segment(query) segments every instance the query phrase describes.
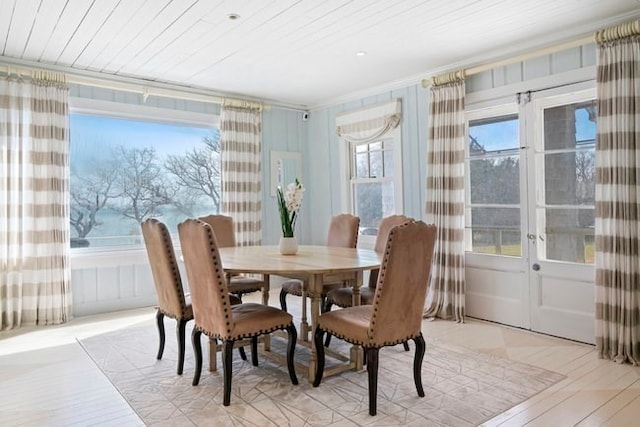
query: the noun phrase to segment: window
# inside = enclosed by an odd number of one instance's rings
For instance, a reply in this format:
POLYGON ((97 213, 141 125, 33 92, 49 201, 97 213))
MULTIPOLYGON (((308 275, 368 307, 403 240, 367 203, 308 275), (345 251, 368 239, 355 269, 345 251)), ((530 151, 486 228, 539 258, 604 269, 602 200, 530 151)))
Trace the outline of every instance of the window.
POLYGON ((396 212, 395 202, 393 144, 393 139, 388 138, 377 141, 366 143, 350 143, 350 177, 353 212, 360 218, 360 234, 376 236, 378 225, 381 219, 396 212))
POLYGON ((138 246, 142 244, 140 222, 155 216, 165 223, 174 234, 178 223, 186 218, 219 212, 220 199, 220 149, 219 130, 210 125, 165 122, 111 117, 102 115, 72 113, 70 119, 70 138, 71 142, 70 165, 71 174, 70 203, 71 247, 111 248, 138 246))
POLYGON ((476 114, 476 118, 468 120, 468 140, 466 166, 467 167, 466 240, 467 250, 479 253, 521 256, 520 166, 520 152, 518 114, 513 113, 501 114, 494 111, 476 114))

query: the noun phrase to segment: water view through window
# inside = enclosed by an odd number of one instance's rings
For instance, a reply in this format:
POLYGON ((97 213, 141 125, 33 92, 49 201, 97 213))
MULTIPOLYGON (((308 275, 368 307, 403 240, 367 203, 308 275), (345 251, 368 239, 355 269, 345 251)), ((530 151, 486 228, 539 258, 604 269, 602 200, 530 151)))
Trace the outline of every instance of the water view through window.
POLYGON ((71 165, 70 208, 71 247, 124 247, 143 244, 139 223, 154 216, 166 223, 171 233, 175 234, 178 223, 186 218, 219 212, 220 196, 220 145, 218 129, 175 124, 123 119, 81 114, 70 114, 71 165))

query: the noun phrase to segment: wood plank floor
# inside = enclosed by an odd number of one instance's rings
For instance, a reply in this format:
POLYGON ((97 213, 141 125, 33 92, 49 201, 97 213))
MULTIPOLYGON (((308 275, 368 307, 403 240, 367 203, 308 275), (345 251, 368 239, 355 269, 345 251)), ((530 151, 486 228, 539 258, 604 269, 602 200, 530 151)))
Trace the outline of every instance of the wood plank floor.
MULTIPOLYGON (((0 424, 4 426, 36 426, 143 425, 141 420, 83 350, 77 340, 137 323, 145 319, 153 321, 150 308, 78 318, 63 326, 39 328, 25 328, 0 334, 0 424)), ((488 421, 485 426, 629 426, 640 425, 640 368, 598 359, 592 346, 471 319, 464 324, 443 321, 423 322, 423 333, 442 341, 497 355, 564 374, 567 378, 535 396, 488 421)), ((276 301, 277 290, 273 290, 271 299, 276 301)), ((373 418, 367 425, 376 425, 373 418)))

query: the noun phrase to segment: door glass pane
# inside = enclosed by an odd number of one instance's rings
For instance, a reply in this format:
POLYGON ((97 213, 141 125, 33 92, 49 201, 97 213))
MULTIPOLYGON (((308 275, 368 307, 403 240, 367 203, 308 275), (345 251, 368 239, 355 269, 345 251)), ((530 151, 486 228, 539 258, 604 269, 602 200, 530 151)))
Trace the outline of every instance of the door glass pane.
POLYGON ((490 158, 480 159, 470 161, 470 178, 471 202, 485 204, 520 204, 520 191, 519 180, 520 172, 518 156, 499 156, 490 158))
POLYGON ((467 219, 467 224, 471 229, 467 236, 471 238, 471 251, 481 253, 515 256, 522 256, 520 222, 520 150, 518 114, 509 114, 469 121, 469 141, 467 162, 469 174, 467 183, 470 203, 466 210, 472 217, 467 219))
POLYGON ((502 208, 488 207, 472 208, 472 247, 474 252, 482 253, 499 254, 513 256, 521 256, 520 208, 516 207, 506 207, 502 208))
POLYGON ((544 153, 542 154, 544 163, 544 184, 544 200, 538 202, 545 208, 538 212, 544 212, 544 244, 539 247, 540 257, 552 260, 590 264, 594 263, 593 254, 595 187, 595 171, 596 101, 592 100, 548 108, 544 110, 544 153))
POLYGON ((546 222, 544 238, 546 250, 546 258, 555 260, 590 264, 594 263, 594 245, 595 211, 592 209, 558 209, 546 208, 546 222))

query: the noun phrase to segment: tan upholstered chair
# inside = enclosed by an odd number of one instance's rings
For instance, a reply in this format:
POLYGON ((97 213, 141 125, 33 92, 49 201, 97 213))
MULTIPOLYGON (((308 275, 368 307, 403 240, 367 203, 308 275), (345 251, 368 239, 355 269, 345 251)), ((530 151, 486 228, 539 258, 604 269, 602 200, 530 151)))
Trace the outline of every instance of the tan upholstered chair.
MULTIPOLYGON (((411 218, 401 215, 392 215, 382 219, 379 224, 374 250, 380 254, 384 251, 389 233, 392 228, 398 225, 411 221, 411 218)), ((353 287, 345 287, 331 290, 327 293, 324 311, 330 311, 333 304, 344 309, 353 305, 353 287)), ((361 305, 368 305, 372 304, 378 277, 379 269, 373 269, 370 273, 368 286, 361 288, 361 305)), ((331 335, 327 334, 325 346, 329 346, 331 335)), ((404 342, 405 350, 409 350, 407 343, 404 342)))
POLYGON ((292 384, 298 384, 293 362, 297 333, 291 315, 274 307, 253 303, 244 303, 231 307, 228 290, 222 263, 218 251, 215 234, 208 224, 200 220, 190 219, 178 225, 179 236, 192 296, 192 301, 195 323, 192 334, 196 365, 193 382, 194 387, 199 383, 202 367, 201 333, 212 339, 222 341, 223 351, 223 371, 224 383, 223 406, 229 406, 232 380, 232 351, 234 342, 247 338, 252 339, 252 345, 257 342, 258 336, 280 330, 286 330, 288 334, 287 363, 292 384))
MULTIPOLYGON (((184 293, 182 282, 175 255, 171 237, 164 223, 156 219, 148 219, 141 224, 142 231, 158 299, 158 305, 156 315, 156 320, 159 336, 159 347, 156 359, 161 360, 164 350, 165 340, 164 317, 174 318, 177 322, 176 328, 178 347, 178 359, 177 374, 181 375, 183 371, 185 347, 185 333, 186 323, 194 317, 189 293, 184 293)), ((241 302, 236 296, 230 296, 232 304, 238 304, 241 302)), ((243 348, 239 348, 241 356, 246 361, 246 355, 243 348)))
MULTIPOLYGON (((211 226, 216 236, 217 243, 220 248, 236 246, 236 242, 233 218, 229 216, 221 215, 210 215, 198 218, 211 226)), ((241 299, 244 294, 250 293, 263 290, 265 284, 263 280, 241 275, 227 275, 227 284, 230 293, 235 295, 241 299)))
MULTIPOLYGON (((329 227, 326 246, 337 247, 355 248, 357 244, 359 221, 359 217, 348 214, 340 214, 332 218, 329 227)), ((292 279, 284 282, 282 286, 279 299, 282 310, 287 311, 286 296, 288 295, 303 296, 303 284, 302 280, 292 279)), ((333 289, 341 288, 345 285, 343 281, 323 283, 322 300, 321 308, 325 305, 324 300, 328 292, 333 289)))
POLYGON ((435 226, 416 221, 396 226, 390 231, 385 249, 372 305, 355 306, 320 314, 314 337, 317 354, 317 370, 313 385, 316 388, 322 380, 325 361, 325 351, 322 343, 324 334, 329 333, 346 341, 364 347, 368 374, 369 402, 369 413, 374 416, 377 411, 377 378, 379 349, 413 339, 416 347, 413 368, 414 380, 418 395, 424 397, 421 375, 421 370, 425 349, 425 343, 421 332, 422 316, 427 292, 436 231, 435 226))
POLYGON ((158 299, 158 305, 156 315, 157 326, 159 335, 159 349, 157 355, 158 361, 162 358, 165 342, 164 315, 177 320, 178 361, 177 374, 181 375, 183 371, 185 346, 185 333, 186 323, 194 318, 189 294, 185 295, 170 235, 164 223, 154 219, 148 219, 141 224, 142 231, 158 299))

